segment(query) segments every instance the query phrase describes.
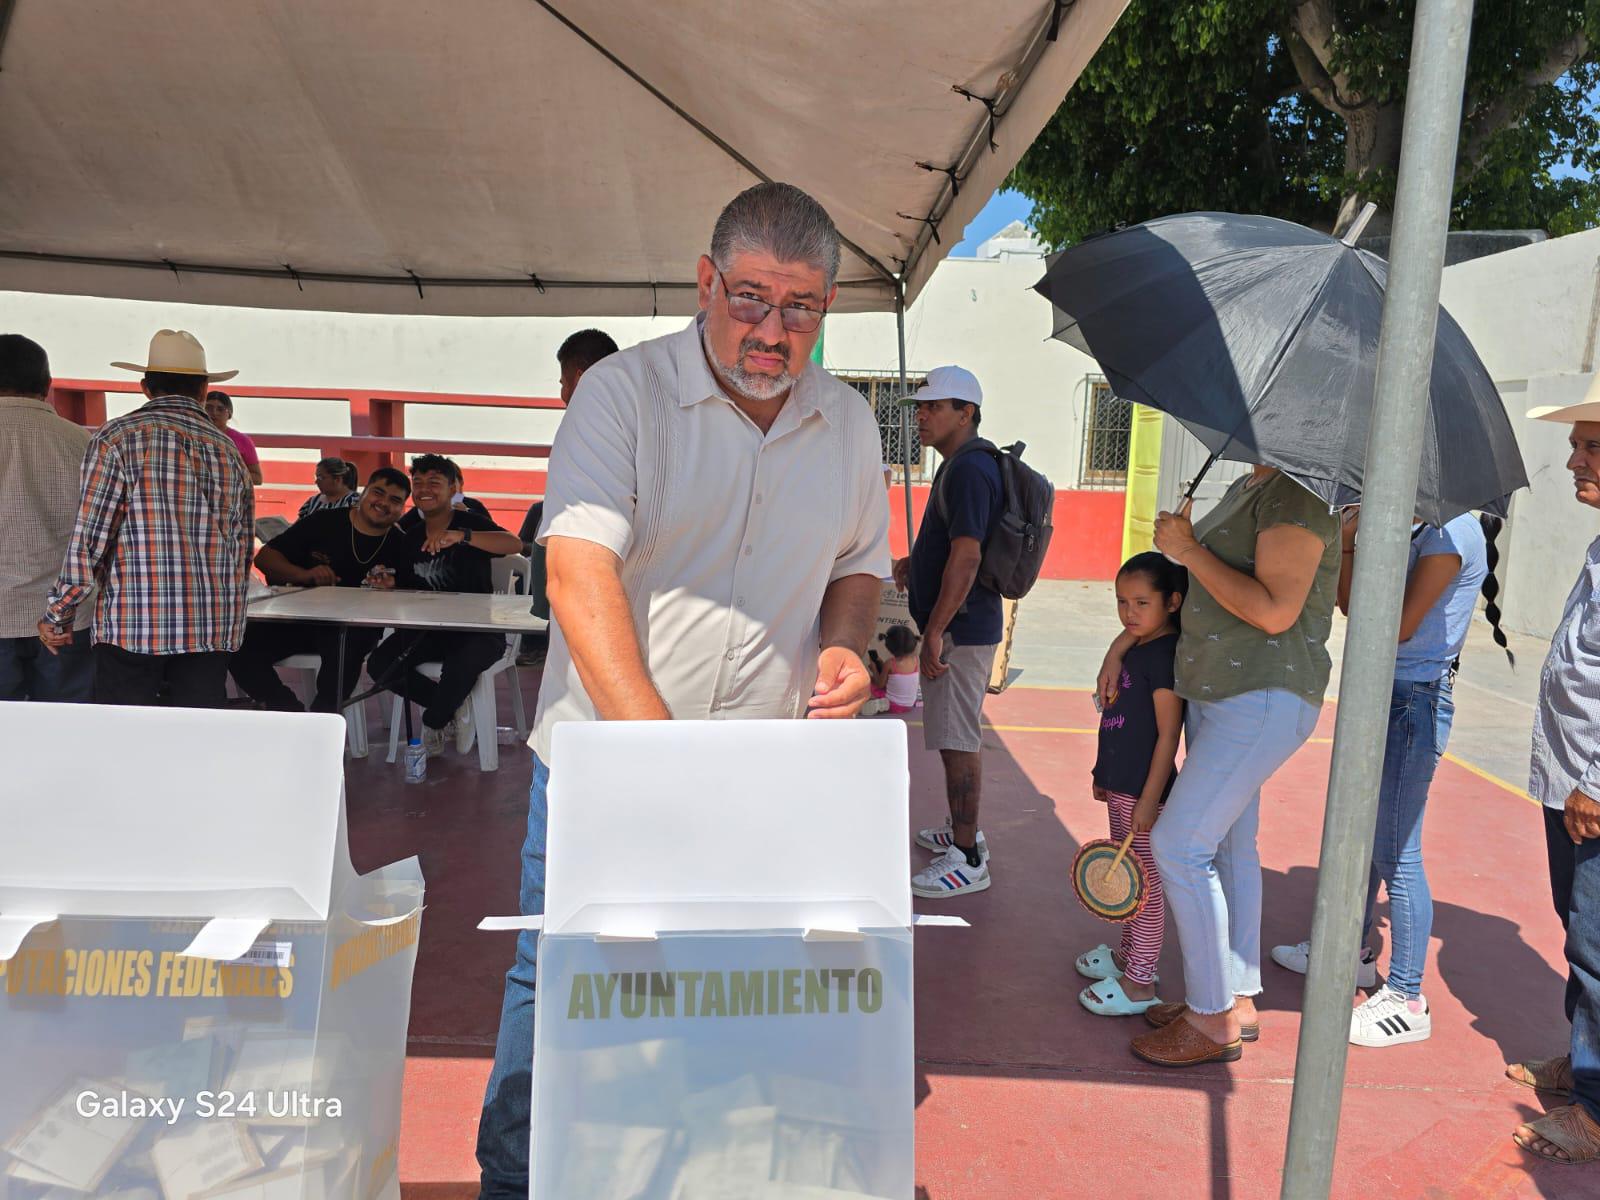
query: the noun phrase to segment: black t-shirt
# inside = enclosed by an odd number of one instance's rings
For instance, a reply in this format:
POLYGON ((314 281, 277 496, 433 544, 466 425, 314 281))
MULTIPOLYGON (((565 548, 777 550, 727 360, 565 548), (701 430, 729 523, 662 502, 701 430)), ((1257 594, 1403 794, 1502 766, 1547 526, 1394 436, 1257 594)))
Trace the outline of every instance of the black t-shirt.
MULTIPOLYGON (((1003 486, 999 469, 991 454, 981 449, 965 447, 940 467, 930 491, 930 497, 910 558, 909 609, 920 630, 924 630, 939 595, 953 539, 969 536, 983 542, 1003 502, 1003 486), (943 495, 944 514, 935 498, 943 495)), ((952 618, 946 632, 960 645, 996 645, 1003 639, 1002 598, 994 591, 974 582, 962 609, 952 618)))
MULTIPOLYGON (((434 555, 424 554, 423 547, 427 537, 426 521, 413 509, 402 523, 402 534, 417 587, 431 590, 486 594, 494 591, 491 561, 495 556, 469 543, 458 543, 434 555)), ((507 532, 488 516, 469 510, 452 510, 449 529, 481 532, 507 532)))
POLYGON ((353 524, 354 509, 342 508, 315 512, 297 521, 267 544, 297 567, 307 569, 320 565, 332 566, 340 586, 360 586, 373 566, 382 565, 395 569, 397 586, 410 586, 410 555, 401 531, 395 526, 378 535, 362 534, 353 524))
MULTIPOLYGON (((1153 695, 1159 689, 1174 690, 1174 657, 1179 636, 1170 634, 1131 648, 1124 658, 1117 696, 1101 715, 1096 764, 1092 772, 1095 785, 1118 794, 1139 797, 1144 789, 1159 738, 1153 695)), ((1165 802, 1173 783, 1170 778, 1161 801, 1165 802)))

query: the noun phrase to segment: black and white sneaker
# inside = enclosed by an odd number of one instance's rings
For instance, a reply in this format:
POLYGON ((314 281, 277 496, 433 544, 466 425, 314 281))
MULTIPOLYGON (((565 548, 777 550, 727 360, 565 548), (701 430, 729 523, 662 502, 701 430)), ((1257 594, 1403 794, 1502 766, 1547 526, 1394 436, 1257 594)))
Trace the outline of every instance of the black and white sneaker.
POLYGON ((1352 1012, 1350 1040, 1351 1044, 1369 1047, 1384 1047, 1426 1040, 1431 1035, 1431 1016, 1424 997, 1417 996, 1422 1008, 1420 1012, 1413 1012, 1406 998, 1385 985, 1352 1012))

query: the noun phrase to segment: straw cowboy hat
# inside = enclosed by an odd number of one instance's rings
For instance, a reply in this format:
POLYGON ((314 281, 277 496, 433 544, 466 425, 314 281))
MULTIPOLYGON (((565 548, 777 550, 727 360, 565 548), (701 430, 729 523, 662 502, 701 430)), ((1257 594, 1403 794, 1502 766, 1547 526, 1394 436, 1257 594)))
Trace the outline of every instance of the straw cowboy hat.
POLYGON ((1552 406, 1540 406, 1530 409, 1526 415, 1530 418, 1562 423, 1585 422, 1600 422, 1600 374, 1596 374, 1581 403, 1564 407, 1552 406))
POLYGON ((160 373, 205 376, 211 383, 232 379, 239 371, 210 372, 207 368, 204 348, 192 333, 183 330, 161 329, 153 336, 150 342, 147 365, 118 361, 110 363, 113 367, 138 373, 160 373))

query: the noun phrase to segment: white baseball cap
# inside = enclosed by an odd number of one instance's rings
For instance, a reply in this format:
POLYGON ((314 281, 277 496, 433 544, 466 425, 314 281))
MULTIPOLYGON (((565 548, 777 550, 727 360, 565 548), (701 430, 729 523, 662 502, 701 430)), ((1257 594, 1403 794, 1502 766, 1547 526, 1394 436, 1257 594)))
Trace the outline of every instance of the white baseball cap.
POLYGON ((975 375, 961 366, 947 365, 934 368, 928 372, 924 384, 912 394, 903 398, 900 403, 904 405, 913 405, 923 402, 944 399, 962 402, 981 407, 982 399, 982 389, 975 375))

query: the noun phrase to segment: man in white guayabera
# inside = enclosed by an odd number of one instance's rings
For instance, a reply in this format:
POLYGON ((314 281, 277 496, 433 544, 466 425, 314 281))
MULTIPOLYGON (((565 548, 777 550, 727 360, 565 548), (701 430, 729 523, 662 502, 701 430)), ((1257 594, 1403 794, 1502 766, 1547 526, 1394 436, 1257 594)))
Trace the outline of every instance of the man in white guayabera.
MULTIPOLYGON (((547 789, 552 728, 562 721, 853 717, 870 694, 864 656, 889 566, 887 506, 876 417, 856 392, 809 361, 825 314, 836 293, 840 237, 825 209, 793 185, 768 182, 741 193, 722 212, 697 270, 700 313, 684 330, 610 355, 584 373, 552 448, 540 542, 547 547, 552 635, 535 724, 528 832, 522 855, 521 908, 526 915, 543 912, 547 789)), ((524 932, 508 976, 496 1054, 477 1139, 483 1198, 527 1197, 536 940, 524 932)))

